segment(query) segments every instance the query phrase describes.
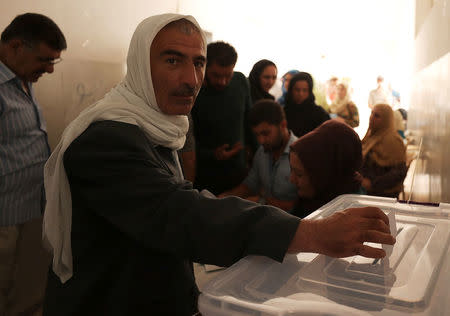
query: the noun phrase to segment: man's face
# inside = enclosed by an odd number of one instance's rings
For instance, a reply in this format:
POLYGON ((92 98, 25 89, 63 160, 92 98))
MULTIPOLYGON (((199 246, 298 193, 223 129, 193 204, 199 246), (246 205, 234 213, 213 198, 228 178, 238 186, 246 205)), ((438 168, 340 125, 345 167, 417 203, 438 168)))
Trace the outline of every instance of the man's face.
POLYGON ((53 73, 54 69, 54 65, 60 57, 61 51, 52 49, 46 44, 42 42, 33 45, 19 40, 15 50, 15 59, 12 64, 14 69, 12 69, 21 80, 28 82, 36 82, 45 73, 53 73))
POLYGON ((170 115, 187 115, 192 108, 204 78, 206 59, 206 52, 201 35, 194 31, 190 34, 186 34, 178 29, 175 25, 161 29, 151 44, 150 53, 151 74, 156 100, 159 107, 163 113, 170 115))
POLYGON ((257 139, 258 143, 262 145, 264 149, 264 152, 273 152, 279 150, 283 145, 282 126, 273 125, 266 122, 263 122, 252 128, 252 130, 255 135, 257 139))
POLYGON ((302 162, 295 153, 291 152, 290 155, 290 165, 291 169, 290 180, 297 188, 299 197, 306 198, 312 198, 316 195, 315 189, 307 172, 302 162))
POLYGON ((216 90, 221 91, 225 89, 228 85, 233 77, 234 65, 226 66, 221 66, 214 62, 209 64, 208 65, 206 71, 206 77, 207 85, 212 88, 216 90))
POLYGON ((307 82, 308 81, 300 80, 296 82, 295 83, 292 89, 292 98, 295 104, 300 104, 306 100, 309 96, 309 86, 307 82))

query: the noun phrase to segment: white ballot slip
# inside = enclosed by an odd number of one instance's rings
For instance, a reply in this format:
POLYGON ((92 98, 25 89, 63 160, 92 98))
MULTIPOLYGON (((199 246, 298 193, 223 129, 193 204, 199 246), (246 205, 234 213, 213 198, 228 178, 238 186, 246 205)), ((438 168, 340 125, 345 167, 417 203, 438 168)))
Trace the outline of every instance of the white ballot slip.
MULTIPOLYGON (((395 215, 395 211, 390 210, 392 211, 387 212, 386 216, 387 215, 389 219, 390 232, 393 237, 395 238, 397 235, 397 227, 395 215)), ((394 246, 395 245, 389 245, 383 244, 382 247, 385 250, 386 254, 386 258, 388 258, 392 253, 394 246)))

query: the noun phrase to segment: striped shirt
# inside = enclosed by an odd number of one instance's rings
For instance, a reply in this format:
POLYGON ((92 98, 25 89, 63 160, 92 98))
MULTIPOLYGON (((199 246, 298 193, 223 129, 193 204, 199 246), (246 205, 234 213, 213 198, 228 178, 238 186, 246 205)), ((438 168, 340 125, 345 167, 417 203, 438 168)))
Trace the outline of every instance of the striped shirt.
POLYGON ((43 167, 50 154, 45 124, 41 110, 34 96, 31 84, 27 83, 31 96, 26 93, 22 87, 20 79, 4 64, 0 61, 0 226, 9 226, 19 224, 40 216, 44 206, 43 167))

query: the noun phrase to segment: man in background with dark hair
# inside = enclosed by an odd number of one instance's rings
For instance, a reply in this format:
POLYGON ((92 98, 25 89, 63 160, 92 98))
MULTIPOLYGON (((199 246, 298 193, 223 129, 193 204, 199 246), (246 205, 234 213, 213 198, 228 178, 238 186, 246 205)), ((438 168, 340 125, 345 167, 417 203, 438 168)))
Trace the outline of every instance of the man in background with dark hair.
POLYGON ((204 84, 197 98, 192 112, 197 152, 197 170, 195 186, 200 189, 207 189, 215 194, 231 189, 240 183, 245 177, 247 173, 247 156, 250 148, 255 149, 256 144, 247 123, 247 117, 251 104, 248 82, 243 74, 239 72, 233 72, 237 59, 237 54, 234 48, 227 43, 221 42, 209 43, 207 50, 207 64, 204 84))
POLYGON ((292 209, 297 198, 297 190, 294 184, 290 183, 290 170, 289 157, 290 145, 296 141, 297 137, 287 129, 287 123, 283 109, 277 102, 270 100, 259 100, 252 108, 249 113, 249 123, 256 138, 261 145, 257 151, 254 158, 251 170, 243 182, 233 189, 222 194, 219 197, 234 195, 244 198, 248 198, 257 195, 263 203, 275 206, 287 211, 292 209))
POLYGON ((28 315, 39 309, 43 301, 48 267, 50 260, 48 255, 42 247, 41 236, 42 217, 45 201, 43 178, 43 167, 50 154, 45 123, 42 114, 33 92, 32 83, 37 81, 44 73, 52 73, 57 62, 61 61, 60 54, 66 47, 65 37, 57 25, 49 18, 40 14, 26 13, 15 18, 1 34, 0 51, 0 315, 28 315))

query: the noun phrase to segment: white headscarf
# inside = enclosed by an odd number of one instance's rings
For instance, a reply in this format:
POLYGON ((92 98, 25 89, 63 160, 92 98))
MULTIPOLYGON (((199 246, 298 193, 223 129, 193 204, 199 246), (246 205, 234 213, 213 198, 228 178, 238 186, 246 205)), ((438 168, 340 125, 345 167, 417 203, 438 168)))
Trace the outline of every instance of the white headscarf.
POLYGON ((44 171, 44 178, 47 202, 44 216, 43 229, 44 244, 53 254, 53 270, 63 283, 71 278, 73 270, 71 244, 72 204, 70 188, 63 163, 63 156, 69 145, 95 121, 112 120, 137 125, 152 142, 175 150, 181 148, 184 144, 188 127, 188 118, 183 115, 167 115, 161 112, 157 104, 153 87, 150 65, 150 47, 158 32, 169 23, 181 19, 185 19, 193 23, 199 29, 206 49, 206 38, 196 20, 191 16, 186 16, 175 14, 163 14, 145 19, 137 27, 131 40, 127 60, 127 73, 125 78, 102 99, 85 110, 66 128, 59 143, 46 163, 44 171))

